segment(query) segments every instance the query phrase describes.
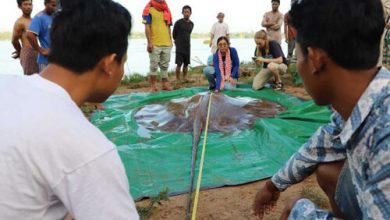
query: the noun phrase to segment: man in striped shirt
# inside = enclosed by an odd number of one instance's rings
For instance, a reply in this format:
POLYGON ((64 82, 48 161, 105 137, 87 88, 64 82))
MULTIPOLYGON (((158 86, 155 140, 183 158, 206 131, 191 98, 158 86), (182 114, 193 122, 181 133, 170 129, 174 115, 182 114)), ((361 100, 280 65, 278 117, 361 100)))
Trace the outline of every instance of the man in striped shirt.
POLYGON ((384 68, 378 69, 376 65, 379 54, 379 44, 384 25, 381 0, 298 0, 292 7, 290 13, 292 26, 297 30, 297 67, 306 88, 318 105, 331 105, 334 110, 330 123, 321 127, 264 186, 257 194, 253 206, 255 213, 262 218, 265 211, 271 209, 279 197, 280 192, 292 185, 303 180, 311 174, 316 173, 318 183, 328 196, 332 207, 332 212, 320 209, 307 199, 296 199, 289 204, 280 219, 331 219, 335 218, 352 219, 390 219, 390 76, 390 72, 384 68))

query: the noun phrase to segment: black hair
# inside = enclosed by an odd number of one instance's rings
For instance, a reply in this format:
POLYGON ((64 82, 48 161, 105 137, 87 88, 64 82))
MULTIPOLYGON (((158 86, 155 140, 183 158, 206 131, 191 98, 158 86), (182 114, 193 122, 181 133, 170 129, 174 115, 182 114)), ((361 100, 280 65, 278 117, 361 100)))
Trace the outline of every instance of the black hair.
POLYGON ((292 25, 297 31, 297 41, 300 45, 304 56, 307 56, 307 47, 319 48, 325 51, 334 62, 346 69, 362 70, 372 68, 377 64, 379 55, 381 37, 385 25, 383 8, 380 0, 298 0, 293 4, 290 13, 289 11, 292 25))
POLYGON ((218 38, 217 41, 217 45, 221 40, 225 40, 230 47, 230 42, 228 38, 226 36, 222 36, 218 38))
POLYGON ((76 72, 81 73, 93 69, 100 60, 107 55, 115 53, 117 62, 120 63, 127 51, 128 43, 128 39, 131 29, 131 15, 123 6, 111 0, 69 0, 63 2, 62 8, 54 17, 50 35, 51 37, 51 45, 49 57, 49 62, 57 64, 76 72))
POLYGON ((189 5, 185 5, 184 7, 183 5, 182 12, 186 9, 189 9, 192 14, 192 9, 189 5))
POLYGON ((44 0, 44 4, 47 4, 51 2, 51 0, 44 0))
MULTIPOLYGON (((17 3, 19 7, 21 7, 23 2, 25 1, 29 1, 27 0, 17 0, 17 3)), ((29 0, 32 2, 33 2, 33 0, 29 0)))
POLYGON ((271 3, 276 2, 278 2, 280 5, 280 0, 271 0, 271 3))

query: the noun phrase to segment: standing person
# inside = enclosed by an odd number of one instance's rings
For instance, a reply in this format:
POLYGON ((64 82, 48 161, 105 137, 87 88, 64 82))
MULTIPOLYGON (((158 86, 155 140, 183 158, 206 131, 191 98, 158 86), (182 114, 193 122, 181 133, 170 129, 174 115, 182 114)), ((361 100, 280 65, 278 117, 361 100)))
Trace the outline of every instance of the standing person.
POLYGON ((287 58, 290 62, 293 57, 295 46, 295 32, 290 23, 290 18, 289 13, 286 13, 284 16, 284 29, 285 39, 288 46, 288 51, 287 58))
POLYGON ((86 101, 99 102, 106 100, 115 90, 122 78, 127 57, 128 38, 131 28, 131 16, 123 6, 110 0, 77 0, 63 2, 63 8, 54 18, 51 34, 52 42, 48 65, 40 75, 36 74, 30 77, 18 76, 0 76, 0 83, 0 115, 5 116, 0 124, 0 219, 64 219, 68 212, 76 219, 84 220, 95 219, 139 219, 133 200, 129 192, 128 180, 124 168, 114 144, 105 137, 103 133, 89 122, 78 107, 86 101))
POLYGON ((280 44, 273 40, 269 40, 267 34, 264 30, 262 30, 255 33, 255 41, 256 45, 254 61, 259 63, 263 63, 263 67, 261 71, 254 77, 253 82, 252 89, 257 90, 263 88, 266 83, 270 78, 274 77, 274 83, 273 88, 276 90, 283 90, 283 84, 280 75, 286 74, 287 68, 287 60, 284 55, 282 50, 280 44))
POLYGON ((154 92, 158 91, 156 84, 157 82, 157 71, 159 66, 161 74, 162 90, 172 90, 172 89, 168 81, 168 69, 171 56, 172 43, 171 34, 172 16, 169 8, 165 0, 151 0, 145 7, 143 11, 143 22, 145 25, 145 33, 147 40, 147 50, 149 54, 150 62, 150 69, 149 78, 151 86, 151 91, 154 92))
POLYGON ((225 13, 219 12, 216 18, 219 20, 215 23, 214 23, 211 29, 210 34, 210 42, 209 46, 211 47, 211 53, 213 53, 214 54, 217 50, 218 49, 217 42, 218 39, 223 36, 229 39, 229 33, 230 33, 228 24, 224 22, 225 13))
POLYGON ((180 74, 181 66, 183 66, 183 78, 184 82, 189 82, 187 78, 188 68, 189 63, 190 65, 190 51, 191 47, 190 43, 191 39, 191 35, 194 25, 194 24, 190 19, 191 13, 192 15, 192 10, 190 6, 184 5, 182 9, 183 18, 175 22, 173 30, 173 38, 175 43, 176 49, 176 79, 179 83, 180 78, 180 74))
POLYGON ((29 26, 31 22, 31 14, 33 7, 32 0, 17 0, 18 7, 22 12, 22 16, 18 18, 15 22, 13 30, 12 39, 12 44, 15 50, 12 57, 15 59, 20 58, 20 62, 23 69, 24 75, 31 75, 38 72, 37 56, 37 52, 33 49, 30 43, 27 38, 27 31, 29 26))
POLYGON ((281 27, 283 23, 283 14, 278 10, 280 5, 280 0, 271 0, 272 7, 272 11, 266 12, 263 17, 262 23, 262 27, 266 28, 266 30, 269 36, 270 40, 273 40, 281 44, 281 27))
POLYGON ((52 16, 56 9, 57 4, 57 0, 44 0, 45 9, 34 16, 28 30, 27 36, 29 41, 31 45, 38 53, 38 57, 37 62, 39 66, 39 73, 47 66, 48 62, 48 57, 50 50, 50 30, 52 23, 52 16), (37 43, 39 39, 39 44, 37 43))
POLYGON ((257 194, 253 207, 254 211, 260 217, 276 203, 281 192, 290 186, 299 182, 315 172, 319 185, 328 196, 332 209, 332 213, 318 208, 308 199, 293 200, 286 208, 280 219, 332 219, 336 218, 351 219, 390 219, 390 137, 390 72, 385 68, 378 69, 376 65, 378 60, 380 40, 385 23, 383 19, 383 10, 380 0, 300 0, 293 4, 290 14, 292 24, 297 32, 297 45, 296 50, 298 71, 302 77, 306 89, 318 105, 330 105, 334 110, 330 123, 323 126, 313 135, 265 185, 257 194))
POLYGON ((218 92, 225 89, 231 90, 236 88, 239 76, 239 67, 240 63, 237 51, 234 47, 230 47, 230 43, 228 38, 224 36, 217 39, 218 50, 213 56, 213 63, 215 72, 216 80, 216 84, 215 91, 218 92))

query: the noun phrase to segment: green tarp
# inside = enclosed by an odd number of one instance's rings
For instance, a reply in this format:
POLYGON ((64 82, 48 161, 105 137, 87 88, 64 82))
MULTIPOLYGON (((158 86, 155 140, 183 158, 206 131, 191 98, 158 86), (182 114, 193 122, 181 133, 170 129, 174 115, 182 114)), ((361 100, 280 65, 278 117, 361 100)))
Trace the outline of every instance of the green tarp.
MULTIPOLYGON (((271 89, 264 89, 260 91, 253 91, 249 87, 239 89, 225 92, 225 94, 234 97, 247 97, 270 100, 280 103, 288 109, 274 118, 257 119, 253 128, 229 134, 223 133, 208 133, 202 181, 201 188, 219 187, 226 185, 237 185, 266 178, 274 174, 303 143, 312 135, 319 126, 329 121, 330 115, 328 108, 316 106, 312 101, 304 101, 280 92, 276 92, 271 89)), ((158 131, 149 131, 150 136, 141 135, 136 122, 133 117, 136 109, 148 104, 166 102, 172 99, 188 97, 207 90, 200 88, 192 88, 166 92, 154 93, 137 93, 113 96, 104 103, 105 110, 92 114, 91 121, 102 130, 110 140, 116 144, 121 158, 125 167, 129 182, 132 196, 136 199, 156 195, 167 187, 171 195, 186 192, 188 188, 191 163, 192 141, 192 133, 170 133, 158 131)), ((199 161, 203 140, 202 138, 198 147, 198 161, 199 161)), ((194 173, 198 174, 198 168, 194 173)))

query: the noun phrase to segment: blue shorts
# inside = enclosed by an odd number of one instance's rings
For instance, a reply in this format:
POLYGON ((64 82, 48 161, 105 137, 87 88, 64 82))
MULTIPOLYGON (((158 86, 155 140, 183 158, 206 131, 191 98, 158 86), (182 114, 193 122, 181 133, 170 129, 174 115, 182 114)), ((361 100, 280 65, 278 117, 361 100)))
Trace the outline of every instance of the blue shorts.
POLYGON ((357 194, 354 186, 352 182, 352 178, 350 170, 348 165, 348 161, 346 160, 341 170, 336 187, 335 198, 334 198, 337 205, 344 215, 345 219, 349 220, 350 219, 362 219, 362 213, 357 200, 356 196, 357 194))

